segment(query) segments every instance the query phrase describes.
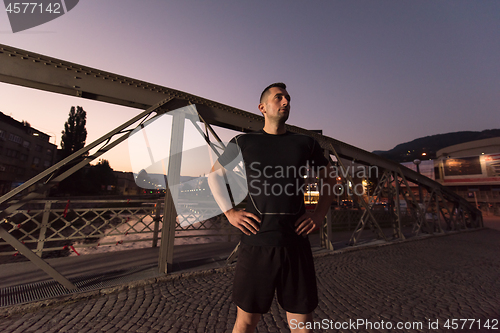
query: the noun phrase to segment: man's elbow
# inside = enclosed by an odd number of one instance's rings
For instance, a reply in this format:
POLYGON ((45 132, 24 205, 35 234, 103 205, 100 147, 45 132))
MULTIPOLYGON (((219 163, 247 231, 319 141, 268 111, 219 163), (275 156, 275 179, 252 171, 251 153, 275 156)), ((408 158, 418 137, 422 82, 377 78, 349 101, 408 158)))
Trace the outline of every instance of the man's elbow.
POLYGON ((222 169, 217 169, 216 171, 213 167, 212 170, 207 177, 208 183, 211 188, 219 183, 222 178, 223 180, 223 174, 222 169))

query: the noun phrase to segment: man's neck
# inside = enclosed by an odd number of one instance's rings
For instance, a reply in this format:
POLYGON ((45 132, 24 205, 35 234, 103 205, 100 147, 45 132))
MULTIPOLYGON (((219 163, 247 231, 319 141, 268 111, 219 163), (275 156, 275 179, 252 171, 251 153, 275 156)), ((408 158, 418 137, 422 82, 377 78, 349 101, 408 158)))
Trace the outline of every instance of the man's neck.
POLYGON ((286 129, 285 124, 272 124, 266 123, 263 129, 266 133, 276 135, 282 134, 286 133, 286 129))

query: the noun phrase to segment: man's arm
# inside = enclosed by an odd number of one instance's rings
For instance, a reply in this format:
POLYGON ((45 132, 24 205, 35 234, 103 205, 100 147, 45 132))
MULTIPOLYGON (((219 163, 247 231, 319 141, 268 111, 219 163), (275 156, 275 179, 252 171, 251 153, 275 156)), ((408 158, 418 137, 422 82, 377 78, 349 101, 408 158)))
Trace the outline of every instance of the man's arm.
POLYGON ((255 215, 244 210, 240 210, 233 208, 226 185, 225 179, 224 175, 229 172, 233 172, 226 169, 217 161, 212 168, 211 172, 208 177, 208 182, 212 193, 217 203, 226 216, 230 223, 247 235, 256 234, 259 229, 257 222, 260 223, 260 219, 255 215))
POLYGON ((334 177, 335 173, 333 168, 329 162, 326 168, 319 169, 322 171, 319 177, 322 183, 322 187, 319 192, 319 196, 318 203, 314 212, 315 213, 306 213, 299 218, 295 223, 296 229, 296 233, 300 235, 303 234, 309 234, 318 226, 320 226, 327 213, 330 206, 335 198, 335 195, 333 189, 336 184, 336 178, 334 177))

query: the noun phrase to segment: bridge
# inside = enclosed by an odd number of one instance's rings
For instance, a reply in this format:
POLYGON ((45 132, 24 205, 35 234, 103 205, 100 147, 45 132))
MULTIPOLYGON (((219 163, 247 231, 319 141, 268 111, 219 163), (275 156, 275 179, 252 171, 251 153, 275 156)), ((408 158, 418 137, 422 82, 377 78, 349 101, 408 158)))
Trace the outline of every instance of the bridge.
MULTIPOLYGON (((180 213, 176 211, 173 198, 177 194, 166 191, 164 197, 116 198, 99 198, 63 200, 45 196, 49 189, 127 139, 136 128, 148 121, 182 108, 193 107, 200 122, 197 128, 201 137, 215 150, 222 150, 224 146, 213 126, 244 132, 255 131, 263 127, 263 118, 255 114, 183 92, 73 63, 0 44, 0 82, 140 109, 137 115, 98 139, 1 197, 0 232, 2 255, 22 254, 71 293, 82 289, 41 258, 43 253, 65 250, 78 251, 86 246, 86 240, 120 235, 122 243, 149 242, 157 251, 158 260, 153 270, 155 274, 166 275, 174 266, 174 241, 175 237, 219 236, 233 242, 234 232, 221 217, 208 221, 203 218, 203 206, 180 213), (124 236, 141 236, 129 241, 124 236)), ((458 231, 479 229, 483 226, 482 213, 461 197, 434 181, 399 164, 330 137, 295 126, 286 126, 289 131, 310 135, 318 141, 333 164, 338 167, 342 175, 340 182, 347 184, 354 194, 352 199, 359 204, 359 209, 344 209, 332 207, 319 231, 318 246, 329 251, 348 245, 351 249, 366 244, 367 239, 386 244, 433 235, 453 234, 458 231), (348 171, 354 166, 373 167, 379 171, 370 192, 361 194, 353 188, 362 181, 348 171), (421 198, 413 192, 418 188, 425 193, 421 198), (345 239, 342 243, 339 238, 340 233, 345 239)), ((178 164, 173 156, 169 164, 169 180, 181 177, 178 164)), ((172 136, 171 147, 178 147, 178 138, 183 135, 182 126, 173 128, 178 133, 172 136)), ((108 240, 102 246, 117 245, 108 240)))

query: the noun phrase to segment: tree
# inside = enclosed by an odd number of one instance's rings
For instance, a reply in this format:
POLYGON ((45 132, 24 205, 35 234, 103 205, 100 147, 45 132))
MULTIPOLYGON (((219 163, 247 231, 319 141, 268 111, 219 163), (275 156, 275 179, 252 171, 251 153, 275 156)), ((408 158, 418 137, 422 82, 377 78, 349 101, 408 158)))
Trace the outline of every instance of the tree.
POLYGON ((86 193, 85 194, 93 195, 102 194, 111 194, 115 192, 114 190, 108 190, 108 186, 116 186, 117 180, 112 168, 111 168, 108 160, 102 159, 95 165, 88 168, 85 177, 85 185, 83 189, 86 193))
MULTIPOLYGON (((85 146, 87 134, 86 125, 86 113, 82 107, 78 106, 75 109, 74 105, 70 110, 68 118, 64 125, 64 130, 62 131, 61 146, 61 159, 64 159, 85 146)), ((82 194, 82 189, 85 185, 84 174, 83 170, 79 170, 62 181, 61 182, 58 187, 58 192, 66 194, 77 195, 82 194)), ((75 160, 72 164, 63 166, 60 170, 61 173, 66 171, 74 164, 75 160)))
POLYGON ((68 119, 64 125, 64 129, 62 132, 61 146, 62 150, 62 157, 64 158, 69 156, 85 146, 86 139, 87 135, 86 124, 86 113, 82 107, 79 106, 75 107, 71 107, 68 119))

